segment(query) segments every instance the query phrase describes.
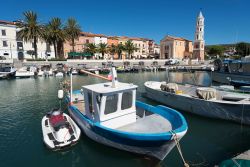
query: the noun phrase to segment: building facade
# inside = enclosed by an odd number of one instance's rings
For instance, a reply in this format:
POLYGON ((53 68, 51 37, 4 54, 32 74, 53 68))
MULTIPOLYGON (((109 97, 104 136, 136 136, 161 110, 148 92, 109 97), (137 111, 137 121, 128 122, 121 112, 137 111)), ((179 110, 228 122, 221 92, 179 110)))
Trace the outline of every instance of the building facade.
MULTIPOLYGON (((16 37, 17 29, 14 23, 13 22, 1 21, 0 22, 0 56, 2 56, 6 58, 7 59, 17 59, 18 57, 18 52, 19 48, 17 45, 17 39, 16 37)), ((23 49, 21 45, 20 47, 20 51, 23 49)), ((23 52, 19 53, 20 54, 23 52)))
MULTIPOLYGON (((86 44, 90 43, 94 43, 94 40, 95 34, 85 32, 81 32, 80 36, 79 37, 75 42, 75 48, 74 46, 75 52, 83 52, 85 50, 86 46, 86 44)), ((68 53, 71 52, 72 52, 72 46, 71 42, 67 41, 65 42, 64 43, 64 57, 67 58, 68 58, 68 53)))
POLYGON ((129 38, 137 49, 138 50, 136 50, 132 53, 132 57, 137 59, 146 58, 147 58, 149 54, 148 41, 146 39, 140 38, 129 38))
MULTIPOLYGON (((15 22, 1 21, 0 22, 0 56, 2 56, 8 59, 17 59, 21 60, 25 59, 34 58, 34 43, 30 41, 26 42, 23 41, 23 39, 18 38, 17 34, 20 29, 16 26, 15 22)), ((37 48, 38 58, 45 59, 55 58, 54 49, 51 45, 48 45, 45 41, 39 40, 38 40, 37 44, 37 48)))
MULTIPOLYGON (((104 43, 102 44, 107 44, 108 40, 108 38, 104 35, 100 34, 96 34, 94 38, 94 43, 98 48, 99 44, 104 43)), ((107 59, 108 57, 108 53, 105 53, 103 58, 102 52, 101 54, 98 50, 96 54, 95 52, 95 58, 98 59, 107 59)))
MULTIPOLYGON (((113 44, 113 46, 117 46, 119 43, 119 41, 117 37, 114 37, 110 36, 108 37, 107 38, 107 42, 109 49, 113 44)), ((108 58, 112 59, 110 58, 114 59, 118 59, 118 54, 116 52, 113 54, 109 52, 108 55, 110 56, 108 58)))
POLYGON ((204 60, 205 50, 204 32, 204 18, 201 11, 200 11, 196 21, 195 39, 194 43, 193 56, 194 59, 203 60, 204 60))
POLYGON ((160 41, 160 58, 163 59, 181 59, 179 60, 186 58, 191 58, 193 50, 193 48, 192 41, 188 40, 184 38, 177 37, 171 36, 168 35, 160 41))

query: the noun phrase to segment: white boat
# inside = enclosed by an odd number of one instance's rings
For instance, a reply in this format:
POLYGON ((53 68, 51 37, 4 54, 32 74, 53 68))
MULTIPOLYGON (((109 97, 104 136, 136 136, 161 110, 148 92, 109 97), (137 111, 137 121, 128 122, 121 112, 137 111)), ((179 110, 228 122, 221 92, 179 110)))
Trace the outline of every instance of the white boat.
POLYGON ((9 78, 15 76, 16 69, 14 68, 12 64, 6 63, 1 63, 0 66, 0 78, 9 78))
POLYGON ((58 150, 64 148, 64 147, 74 145, 79 140, 81 133, 80 129, 79 128, 73 120, 66 114, 61 111, 56 109, 57 110, 53 110, 43 117, 42 122, 42 126, 43 138, 44 142, 48 148, 55 150, 58 150))
POLYGON ((73 67, 72 74, 73 75, 78 75, 78 71, 74 68, 73 67))
POLYGON ((18 78, 27 78, 32 77, 36 74, 34 73, 35 71, 36 70, 30 67, 23 67, 19 69, 18 69, 15 74, 15 77, 18 78))
POLYGON ((237 93, 230 91, 224 91, 210 87, 199 87, 192 85, 183 85, 172 83, 161 82, 153 81, 149 81, 144 83, 146 93, 146 97, 176 109, 179 110, 207 117, 228 120, 233 121, 242 124, 250 125, 250 95, 248 94, 237 93))
POLYGON ((61 72, 57 72, 55 76, 58 77, 63 77, 65 75, 61 72))
POLYGON ((43 76, 44 75, 44 71, 42 71, 40 70, 37 74, 37 76, 43 76))
MULTIPOLYGON (((122 83, 117 81, 117 76, 114 67, 112 70, 112 82, 89 85, 82 86, 82 90, 72 91, 72 86, 70 93, 67 97, 66 101, 69 103, 68 107, 69 113, 86 135, 93 140, 99 143, 122 150, 151 157, 158 160, 163 160, 179 141, 187 132, 187 124, 185 119, 178 111, 162 106, 152 106, 142 102, 136 101, 136 94, 137 86, 129 83, 122 83)), ((72 82, 72 76, 71 78, 71 84, 72 82)))

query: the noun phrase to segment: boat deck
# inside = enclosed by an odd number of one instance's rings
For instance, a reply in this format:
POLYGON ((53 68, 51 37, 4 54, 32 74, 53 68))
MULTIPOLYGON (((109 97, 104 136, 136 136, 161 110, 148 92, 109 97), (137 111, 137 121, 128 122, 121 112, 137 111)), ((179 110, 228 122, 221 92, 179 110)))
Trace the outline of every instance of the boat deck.
POLYGON ((166 119, 165 119, 161 116, 157 114, 151 114, 153 115, 145 116, 147 117, 137 119, 136 122, 128 125, 126 125, 122 127, 118 128, 118 130, 129 132, 140 133, 160 133, 167 132, 171 130, 172 130, 172 126, 170 122, 166 119))
POLYGON ((82 100, 78 101, 74 101, 73 103, 73 107, 74 105, 78 110, 84 114, 85 114, 85 102, 82 100))

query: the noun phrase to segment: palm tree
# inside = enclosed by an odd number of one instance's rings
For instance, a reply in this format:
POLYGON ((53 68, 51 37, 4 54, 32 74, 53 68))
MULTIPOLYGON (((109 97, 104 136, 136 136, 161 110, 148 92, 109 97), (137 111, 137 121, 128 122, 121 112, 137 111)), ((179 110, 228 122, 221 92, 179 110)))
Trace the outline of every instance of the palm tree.
POLYGON ((75 39, 76 41, 79 37, 81 32, 81 28, 80 26, 74 18, 69 18, 67 21, 66 26, 64 27, 67 39, 71 41, 72 49, 73 53, 75 51, 75 47, 74 49, 75 43, 75 39))
POLYGON ((88 43, 84 46, 86 46, 85 51, 86 52, 90 53, 93 57, 94 55, 97 51, 97 46, 93 43, 88 43))
POLYGON ((128 54, 128 58, 131 58, 131 54, 138 49, 134 46, 134 45, 131 40, 129 40, 125 43, 124 48, 124 49, 128 54))
POLYGON ((35 12, 31 11, 27 11, 23 13, 24 17, 24 21, 17 23, 17 26, 21 29, 17 34, 18 38, 22 38, 25 42, 32 41, 33 41, 34 47, 34 52, 36 60, 37 58, 37 43, 38 39, 43 37, 44 31, 43 26, 38 22, 37 15, 35 12))
POLYGON ((104 57, 105 53, 107 53, 108 49, 108 47, 106 43, 101 43, 98 45, 98 49, 99 53, 103 54, 102 55, 102 60, 104 57))
POLYGON ((121 59, 122 57, 122 53, 124 50, 124 45, 121 43, 119 43, 116 47, 116 51, 118 54, 118 58, 121 59))
POLYGON ((51 20, 46 27, 46 29, 44 37, 46 41, 50 44, 53 44, 55 53, 55 57, 57 58, 57 57, 60 53, 58 49, 59 49, 60 44, 65 41, 65 32, 64 32, 62 23, 60 18, 52 18, 51 20))
POLYGON ((108 51, 109 49, 109 53, 112 55, 112 59, 113 59, 116 52, 117 52, 117 48, 113 43, 110 47, 109 45, 108 51))

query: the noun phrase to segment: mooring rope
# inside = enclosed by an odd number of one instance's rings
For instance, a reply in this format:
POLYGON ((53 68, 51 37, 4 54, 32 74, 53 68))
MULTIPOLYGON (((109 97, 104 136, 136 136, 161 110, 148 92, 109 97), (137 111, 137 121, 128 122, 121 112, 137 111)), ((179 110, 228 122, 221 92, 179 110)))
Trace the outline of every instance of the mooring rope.
POLYGON ((244 100, 242 106, 241 119, 241 132, 242 130, 243 125, 242 127, 243 123, 244 109, 244 100))
POLYGON ((173 138, 176 144, 177 149, 182 159, 184 166, 185 167, 189 167, 189 164, 187 163, 186 162, 183 155, 179 141, 175 132, 174 131, 170 131, 170 132, 173 136, 173 138))
POLYGON ((233 162, 237 167, 241 167, 239 163, 234 159, 232 159, 233 162))

